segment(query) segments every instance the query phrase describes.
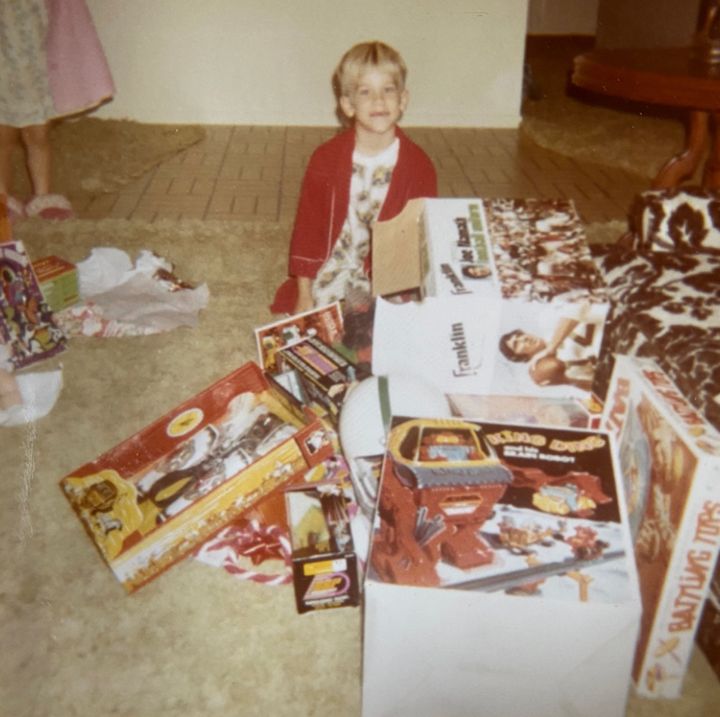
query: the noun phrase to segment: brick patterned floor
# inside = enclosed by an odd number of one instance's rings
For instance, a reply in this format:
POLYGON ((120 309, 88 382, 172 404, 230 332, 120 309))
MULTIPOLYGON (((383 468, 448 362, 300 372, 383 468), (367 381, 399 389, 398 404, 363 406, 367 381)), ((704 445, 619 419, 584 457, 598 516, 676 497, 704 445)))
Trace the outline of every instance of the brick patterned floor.
MULTIPOLYGON (((76 208, 80 217, 96 219, 107 217, 148 220, 192 218, 210 220, 214 219, 291 221, 295 211, 302 174, 310 153, 318 144, 332 135, 334 128, 298 127, 230 126, 209 125, 204 140, 162 164, 116 194, 101 195, 76 208)), ((587 223, 625 218, 633 196, 649 186, 648 180, 622 171, 579 162, 539 147, 512 129, 434 128, 409 128, 406 132, 427 151, 438 169, 440 197, 532 197, 573 199, 582 218, 587 223)))

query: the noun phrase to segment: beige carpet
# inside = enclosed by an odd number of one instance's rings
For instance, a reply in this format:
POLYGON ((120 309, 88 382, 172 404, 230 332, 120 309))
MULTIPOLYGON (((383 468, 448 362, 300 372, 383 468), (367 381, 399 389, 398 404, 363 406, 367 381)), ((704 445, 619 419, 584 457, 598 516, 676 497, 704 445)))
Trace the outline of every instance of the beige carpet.
POLYGON ((532 79, 531 96, 523 102, 521 132, 540 146, 577 159, 626 170, 648 178, 654 177, 665 161, 681 150, 684 144, 684 123, 681 116, 662 111, 660 107, 615 101, 603 96, 580 91, 569 83, 573 57, 592 48, 592 40, 587 38, 557 37, 535 37, 528 40, 526 56, 532 79))
MULTIPOLYGON (((130 251, 149 247, 174 262, 181 277, 210 285, 211 301, 198 326, 151 337, 119 339, 74 339, 61 360, 66 385, 52 414, 31 427, 0 430, 3 488, 0 504, 0 535, 4 548, 0 569, 0 645, 0 712, 15 717, 69 717, 80 716, 157 717, 260 716, 264 717, 359 716, 360 662, 360 610, 351 608, 297 616, 291 587, 271 588, 240 582, 221 571, 188 559, 129 598, 107 569, 56 485, 61 476, 95 457, 255 355, 252 329, 271 318, 266 308, 274 286, 284 273, 288 227, 269 224, 192 222, 149 224, 111 220, 53 225, 33 221, 18 225, 17 233, 34 257, 53 251, 78 261, 94 246, 119 246, 130 251)), ((629 715, 670 717, 707 715, 718 703, 720 690, 703 657, 695 656, 682 701, 657 703, 633 699, 629 715)), ((617 227, 593 227, 590 234, 600 239, 614 234, 617 227)))
MULTIPOLYGON (((83 117, 79 119, 61 121, 52 128, 53 189, 72 197, 116 191, 158 164, 201 140, 206 135, 203 128, 191 125, 163 125, 143 124, 127 120, 105 120, 92 117, 83 117)), ((13 193, 24 198, 30 195, 30 187, 21 151, 15 153, 13 193)))

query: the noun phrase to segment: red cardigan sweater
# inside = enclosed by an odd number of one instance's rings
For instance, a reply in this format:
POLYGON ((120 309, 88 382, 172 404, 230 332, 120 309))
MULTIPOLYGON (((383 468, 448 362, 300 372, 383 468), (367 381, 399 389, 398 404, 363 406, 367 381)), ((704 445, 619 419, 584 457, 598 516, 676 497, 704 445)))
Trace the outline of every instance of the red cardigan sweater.
MULTIPOLYGON (((295 223, 290 245, 289 278, 278 288, 271 310, 275 313, 292 313, 297 299, 297 286, 294 276, 314 278, 329 257, 347 216, 355 138, 354 130, 350 129, 337 135, 317 148, 311 157, 302 183, 295 223)), ((400 129, 395 129, 400 142, 398 159, 392 174, 391 183, 378 219, 386 220, 398 215, 410 198, 437 197, 437 179, 433 164, 423 150, 409 139, 400 129)))

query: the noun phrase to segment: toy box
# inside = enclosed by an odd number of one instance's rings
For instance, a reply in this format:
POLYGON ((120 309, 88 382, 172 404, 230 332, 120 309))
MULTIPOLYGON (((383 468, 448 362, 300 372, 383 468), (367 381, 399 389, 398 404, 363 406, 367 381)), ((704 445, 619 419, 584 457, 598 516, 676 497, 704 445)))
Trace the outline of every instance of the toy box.
POLYGON ((602 414, 602 403, 595 398, 582 399, 574 398, 556 398, 532 396, 450 394, 447 398, 454 416, 473 418, 496 422, 523 423, 521 424, 596 429, 600 427, 602 414))
POLYGON ((255 329, 255 334, 260 365, 267 373, 276 374, 279 369, 276 356, 278 351, 287 346, 297 343, 309 337, 316 337, 331 346, 341 340, 343 331, 343 318, 339 301, 335 303, 292 316, 255 329))
POLYGON ((343 487, 338 483, 325 482, 309 486, 292 487, 285 491, 286 511, 292 547, 292 565, 297 609, 299 613, 336 607, 357 605, 359 600, 358 566, 354 550, 350 522, 343 487))
POLYGON ((42 294, 30 260, 21 241, 11 241, 0 245, 0 343, 8 344, 10 351, 10 360, 14 367, 18 369, 51 357, 66 349, 66 338, 62 330, 58 327, 42 294))
POLYGON ((638 694, 650 697, 676 697, 680 694, 704 599, 708 592, 720 542, 720 436, 686 400, 655 362, 617 355, 605 407, 604 426, 617 436, 620 464, 627 500, 643 603, 643 616, 633 672, 638 694))
POLYGON ((550 397, 589 397, 608 307, 606 288, 593 262, 573 203, 565 200, 425 199, 409 202, 404 212, 394 219, 374 225, 373 292, 376 296, 372 361, 374 374, 413 373, 432 382, 449 394, 502 394, 550 397), (415 289, 422 300, 397 303, 383 298, 415 289))
POLYGON ((295 371, 302 387, 302 393, 309 401, 317 404, 327 411, 331 420, 337 421, 347 389, 356 381, 360 379, 355 365, 325 342, 314 336, 309 336, 299 341, 285 346, 276 353, 277 366, 281 372, 295 371))
POLYGON ((328 457, 333 451, 332 438, 319 420, 308 418, 282 389, 265 376, 256 364, 249 362, 116 447, 61 479, 60 486, 103 557, 128 592, 134 591, 184 557, 279 486, 286 484, 293 476, 328 457))
POLYGON ((720 563, 717 563, 715 572, 710 591, 704 606, 696 638, 697 642, 716 674, 720 679, 720 563))
POLYGON ((388 438, 364 590, 363 715, 478 716, 491 717, 585 715, 604 717, 624 715, 640 612, 640 602, 625 507, 616 479, 612 441, 608 433, 452 419, 422 419, 394 417, 388 438))
POLYGON ((52 255, 38 259, 31 263, 37 277, 41 291, 51 311, 59 311, 76 303, 79 299, 78 275, 75 265, 57 256, 52 255))

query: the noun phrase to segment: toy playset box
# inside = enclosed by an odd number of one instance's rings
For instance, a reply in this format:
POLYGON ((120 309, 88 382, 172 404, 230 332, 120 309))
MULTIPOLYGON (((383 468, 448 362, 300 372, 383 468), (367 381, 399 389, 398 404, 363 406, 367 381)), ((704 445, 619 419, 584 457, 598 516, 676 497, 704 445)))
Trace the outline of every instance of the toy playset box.
POLYGON ((653 361, 617 356, 605 407, 604 426, 617 436, 620 465, 627 501, 643 604, 643 615, 633 672, 638 694, 649 697, 676 697, 680 694, 705 598, 708 594, 720 544, 720 435, 687 401, 663 371, 653 361))
POLYGON ((292 548, 292 567, 297 609, 299 613, 358 604, 360 595, 357 559, 354 551, 352 534, 346 498, 341 483, 322 482, 314 485, 292 486, 285 491, 286 512, 292 548))
POLYGON ((413 373, 435 384, 446 393, 523 395, 546 397, 589 397, 608 307, 607 291, 589 252, 582 226, 571 202, 561 200, 461 199, 423 199, 411 201, 398 217, 374 226, 373 293, 377 296, 374 321, 372 361, 374 374, 413 373), (404 300, 414 292, 419 301, 404 300))
POLYGON ((617 483, 611 436, 603 432, 485 422, 466 419, 425 419, 393 417, 387 444, 364 587, 363 715, 382 715, 540 715, 550 717, 582 714, 603 717, 624 715, 641 607, 625 505, 617 483))
POLYGON ((28 255, 22 241, 10 241, 0 245, 0 343, 8 344, 9 358, 15 369, 19 369, 58 354, 66 349, 66 337, 55 321, 51 311, 44 298, 28 255))
POLYGON ((249 362, 114 448, 63 478, 59 485, 110 568, 128 592, 132 592, 181 559, 272 492, 333 453, 335 437, 319 419, 309 417, 284 390, 265 375, 255 363, 249 362))

